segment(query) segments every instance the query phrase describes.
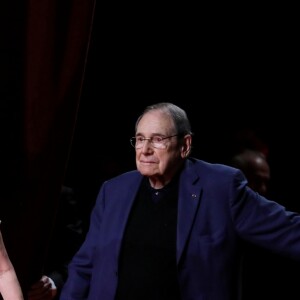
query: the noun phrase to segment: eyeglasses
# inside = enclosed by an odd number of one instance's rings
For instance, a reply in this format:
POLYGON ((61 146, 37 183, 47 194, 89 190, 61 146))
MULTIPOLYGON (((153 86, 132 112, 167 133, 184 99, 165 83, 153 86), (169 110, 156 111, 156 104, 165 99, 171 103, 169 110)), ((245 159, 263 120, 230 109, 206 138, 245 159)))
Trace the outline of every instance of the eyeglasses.
POLYGON ((131 145, 136 149, 139 149, 143 147, 145 143, 146 140, 148 140, 154 148, 161 149, 165 149, 167 146, 167 139, 177 136, 179 135, 177 133, 176 135, 166 136, 168 137, 158 136, 153 136, 149 138, 147 138, 140 136, 136 137, 132 137, 130 140, 131 145))

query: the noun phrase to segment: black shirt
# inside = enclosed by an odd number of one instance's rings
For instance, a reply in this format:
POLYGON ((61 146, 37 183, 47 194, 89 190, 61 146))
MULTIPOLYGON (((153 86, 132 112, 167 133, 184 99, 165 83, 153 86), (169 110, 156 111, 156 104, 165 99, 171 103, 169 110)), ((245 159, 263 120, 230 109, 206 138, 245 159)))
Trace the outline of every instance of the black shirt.
POLYGON ((119 278, 116 300, 178 300, 180 299, 177 275, 176 254, 176 244, 178 189, 178 179, 174 180, 162 189, 155 190, 151 187, 147 178, 145 178, 142 183, 133 207, 128 221, 123 239, 119 265, 119 278))

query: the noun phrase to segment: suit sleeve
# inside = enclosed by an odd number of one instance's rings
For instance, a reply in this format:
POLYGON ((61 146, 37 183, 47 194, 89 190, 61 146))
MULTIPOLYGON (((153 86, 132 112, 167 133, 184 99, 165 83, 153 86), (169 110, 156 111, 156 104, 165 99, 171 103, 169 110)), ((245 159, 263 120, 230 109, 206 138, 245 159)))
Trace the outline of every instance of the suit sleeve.
POLYGON ((252 190, 246 185, 246 181, 242 174, 238 172, 233 181, 230 190, 231 198, 230 208, 234 225, 238 234, 242 239, 274 252, 300 261, 300 215, 294 212, 286 211, 285 207, 274 201, 265 198, 252 190))

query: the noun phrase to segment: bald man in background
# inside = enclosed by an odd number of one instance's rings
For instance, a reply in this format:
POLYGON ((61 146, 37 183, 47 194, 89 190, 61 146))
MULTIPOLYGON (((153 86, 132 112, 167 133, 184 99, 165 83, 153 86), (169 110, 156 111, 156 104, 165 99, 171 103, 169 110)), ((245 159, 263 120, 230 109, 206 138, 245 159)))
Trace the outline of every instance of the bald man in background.
POLYGON ((232 157, 230 164, 235 167, 241 170, 245 175, 248 181, 248 186, 260 194, 265 196, 267 193, 271 174, 270 173, 270 167, 266 157, 262 152, 250 149, 245 149, 232 157))

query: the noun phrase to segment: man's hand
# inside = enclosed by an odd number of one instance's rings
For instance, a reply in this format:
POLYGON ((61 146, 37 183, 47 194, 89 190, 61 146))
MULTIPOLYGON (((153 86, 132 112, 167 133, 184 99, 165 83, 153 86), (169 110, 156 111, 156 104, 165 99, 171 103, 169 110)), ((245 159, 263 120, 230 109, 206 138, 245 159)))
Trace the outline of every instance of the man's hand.
POLYGON ((55 296, 57 293, 57 289, 52 279, 44 275, 40 280, 32 285, 28 293, 28 300, 52 300, 55 296))

